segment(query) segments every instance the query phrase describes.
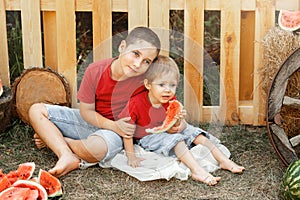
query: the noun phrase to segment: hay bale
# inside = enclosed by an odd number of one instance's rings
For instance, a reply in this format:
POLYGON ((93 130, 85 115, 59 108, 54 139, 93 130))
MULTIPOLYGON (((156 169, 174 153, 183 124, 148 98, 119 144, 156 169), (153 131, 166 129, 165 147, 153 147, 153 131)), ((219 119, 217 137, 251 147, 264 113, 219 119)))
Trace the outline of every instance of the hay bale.
POLYGON ((260 68, 259 72, 258 72, 261 76, 260 84, 261 84, 263 91, 263 95, 266 97, 269 91, 272 82, 278 70, 283 63, 290 55, 293 52, 300 47, 300 37, 292 32, 283 30, 277 26, 270 29, 261 42, 264 48, 264 53, 263 60, 264 66, 260 68))

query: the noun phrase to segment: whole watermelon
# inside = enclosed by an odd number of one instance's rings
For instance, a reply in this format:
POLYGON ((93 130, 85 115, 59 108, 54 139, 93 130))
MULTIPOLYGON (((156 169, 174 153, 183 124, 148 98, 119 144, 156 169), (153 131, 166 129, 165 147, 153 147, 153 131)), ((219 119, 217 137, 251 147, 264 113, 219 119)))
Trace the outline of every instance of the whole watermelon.
POLYGON ((286 170, 283 177, 282 185, 283 195, 286 200, 300 200, 300 160, 297 160, 290 164, 288 168, 286 170))

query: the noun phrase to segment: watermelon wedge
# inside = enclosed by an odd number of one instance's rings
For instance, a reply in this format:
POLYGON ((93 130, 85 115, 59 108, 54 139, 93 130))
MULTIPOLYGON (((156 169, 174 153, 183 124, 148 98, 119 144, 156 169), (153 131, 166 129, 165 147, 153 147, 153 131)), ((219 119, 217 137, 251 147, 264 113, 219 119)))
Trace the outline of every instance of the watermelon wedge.
POLYGON ((35 163, 33 162, 26 162, 28 163, 23 163, 19 165, 17 170, 9 172, 6 176, 10 181, 11 183, 12 184, 18 180, 26 180, 30 179, 35 169, 35 163))
POLYGON ((47 193, 48 197, 62 196, 62 187, 60 182, 58 178, 55 177, 48 172, 44 170, 40 169, 38 177, 38 181, 45 189, 47 193))
POLYGON ((295 31, 300 28, 300 11, 296 11, 280 10, 278 18, 278 23, 280 27, 284 30, 291 31, 295 31))
POLYGON ((155 134, 165 132, 169 130, 170 128, 176 124, 177 120, 175 117, 176 117, 176 115, 180 113, 183 107, 183 105, 177 100, 171 100, 173 101, 169 101, 169 105, 166 112, 166 117, 161 126, 155 127, 150 129, 146 129, 147 134, 148 133, 152 133, 155 134))
MULTIPOLYGON (((29 189, 34 192, 30 192, 27 194, 25 195, 34 195, 35 197, 36 193, 38 197, 34 199, 44 200, 48 199, 48 196, 46 191, 44 187, 41 185, 35 182, 27 180, 17 180, 12 186, 15 188, 25 188, 29 189)), ((1 200, 1 196, 0 198, 1 200)), ((24 199, 26 199, 25 197, 24 199)))

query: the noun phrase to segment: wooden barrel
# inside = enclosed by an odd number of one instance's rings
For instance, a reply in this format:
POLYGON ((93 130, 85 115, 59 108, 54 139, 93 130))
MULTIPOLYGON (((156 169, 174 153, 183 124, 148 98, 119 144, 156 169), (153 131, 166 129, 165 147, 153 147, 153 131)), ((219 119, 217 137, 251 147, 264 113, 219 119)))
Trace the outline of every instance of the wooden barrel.
POLYGON ((26 123, 29 123, 29 119, 28 114, 29 109, 32 104, 41 102, 45 103, 54 104, 60 105, 71 106, 71 101, 70 88, 68 83, 66 79, 60 74, 50 68, 42 68, 34 67, 24 71, 20 77, 16 79, 13 85, 13 102, 16 111, 21 120, 26 123))
POLYGON ((300 47, 288 57, 281 66, 274 78, 269 91, 267 105, 267 126, 269 138, 273 147, 281 161, 287 166, 294 161, 299 159, 300 149, 300 47))
POLYGON ((10 88, 4 86, 3 89, 3 93, 0 98, 0 123, 1 121, 0 129, 0 133, 4 132, 9 126, 11 121, 12 115, 12 92, 10 88))

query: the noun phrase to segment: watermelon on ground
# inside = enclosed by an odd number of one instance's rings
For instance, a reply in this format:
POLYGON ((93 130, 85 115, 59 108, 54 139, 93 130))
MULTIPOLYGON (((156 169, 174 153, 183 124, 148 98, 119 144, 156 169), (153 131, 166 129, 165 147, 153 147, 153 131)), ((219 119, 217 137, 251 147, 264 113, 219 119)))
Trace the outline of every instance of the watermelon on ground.
POLYGON ((290 164, 288 168, 286 170, 283 177, 282 186, 283 195, 286 200, 293 200, 300 199, 300 160, 297 160, 290 164))
POLYGON ((23 163, 19 165, 17 170, 13 171, 11 171, 5 176, 10 180, 11 184, 12 184, 18 180, 26 180, 30 179, 35 169, 35 163, 33 162, 26 162, 28 163, 23 163))
POLYGON ((50 197, 61 196, 62 194, 62 187, 60 182, 58 178, 55 177, 48 172, 44 170, 40 169, 38 177, 38 182, 44 187, 47 192, 49 198, 50 197))

